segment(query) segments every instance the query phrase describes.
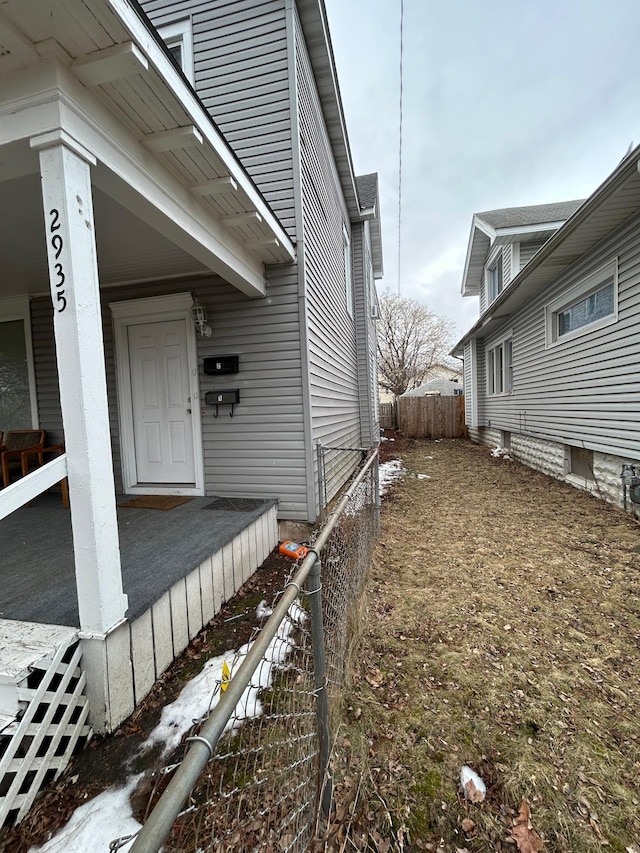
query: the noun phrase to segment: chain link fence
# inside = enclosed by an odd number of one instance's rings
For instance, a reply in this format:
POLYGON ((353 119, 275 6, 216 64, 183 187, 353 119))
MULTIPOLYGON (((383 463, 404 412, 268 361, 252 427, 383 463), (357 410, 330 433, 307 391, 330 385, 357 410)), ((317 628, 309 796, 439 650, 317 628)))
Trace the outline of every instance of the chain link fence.
POLYGON ((182 763, 165 769, 152 778, 145 823, 130 849, 132 853, 156 853, 160 848, 167 853, 236 853, 254 851, 305 851, 318 832, 323 813, 327 815, 331 801, 330 756, 331 718, 348 666, 360 603, 379 526, 378 451, 370 453, 344 496, 340 499, 311 544, 311 550, 300 564, 292 564, 292 576, 274 602, 272 616, 235 655, 229 680, 218 685, 207 719, 195 721, 182 763))

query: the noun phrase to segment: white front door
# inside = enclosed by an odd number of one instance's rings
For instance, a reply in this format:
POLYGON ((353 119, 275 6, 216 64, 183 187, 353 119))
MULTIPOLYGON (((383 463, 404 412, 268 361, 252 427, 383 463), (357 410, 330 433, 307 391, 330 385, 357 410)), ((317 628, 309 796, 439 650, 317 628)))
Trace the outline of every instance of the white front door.
POLYGON ((187 322, 184 318, 159 322, 150 322, 127 326, 131 386, 133 430, 137 483, 193 486, 196 480, 195 471, 193 426, 188 355, 187 322))

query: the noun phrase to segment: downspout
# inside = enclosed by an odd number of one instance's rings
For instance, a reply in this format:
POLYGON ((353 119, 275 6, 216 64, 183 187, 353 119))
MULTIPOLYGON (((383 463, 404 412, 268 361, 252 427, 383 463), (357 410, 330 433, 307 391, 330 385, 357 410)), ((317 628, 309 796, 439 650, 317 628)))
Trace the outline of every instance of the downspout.
POLYGON ((307 296, 305 265, 305 247, 301 166, 300 134, 298 108, 298 83, 296 61, 296 30, 295 26, 296 14, 295 0, 285 0, 290 115, 292 144, 292 159, 297 255, 298 304, 303 412, 303 430, 304 436, 307 521, 316 522, 319 504, 316 486, 315 451, 313 444, 313 431, 310 386, 310 364, 307 332, 308 328, 307 296))

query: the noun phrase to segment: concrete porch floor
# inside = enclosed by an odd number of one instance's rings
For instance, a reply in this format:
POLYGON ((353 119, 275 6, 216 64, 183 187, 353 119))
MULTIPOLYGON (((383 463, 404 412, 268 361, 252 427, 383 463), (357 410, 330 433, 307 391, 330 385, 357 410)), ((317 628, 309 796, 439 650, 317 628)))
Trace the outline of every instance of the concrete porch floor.
MULTIPOLYGON (((274 505, 276 501, 252 502, 257 506, 248 511, 206 508, 217 500, 215 496, 194 498, 186 503, 167 511, 117 507, 124 592, 129 598, 128 618, 131 622, 146 611, 171 587, 208 557, 219 550, 274 505)), ((0 618, 79 627, 79 620, 75 580, 70 511, 62 507, 59 495, 46 493, 0 522, 0 618)), ((129 500, 131 496, 118 496, 117 504, 129 500)))

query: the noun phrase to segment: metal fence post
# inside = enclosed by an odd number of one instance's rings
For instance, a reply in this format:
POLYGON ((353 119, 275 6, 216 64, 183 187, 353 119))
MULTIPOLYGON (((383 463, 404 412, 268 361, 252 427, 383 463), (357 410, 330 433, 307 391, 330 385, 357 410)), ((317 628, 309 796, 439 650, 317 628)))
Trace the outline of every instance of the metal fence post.
POLYGON ((321 562, 318 557, 311 569, 307 581, 310 603, 313 652, 317 724, 320 747, 319 780, 319 801, 324 816, 329 817, 332 795, 332 782, 329 765, 329 757, 330 751, 328 705, 323 618, 322 605, 321 562))
POLYGON ((319 514, 319 520, 321 524, 324 522, 325 516, 324 489, 324 454, 322 446, 319 441, 316 446, 317 461, 318 479, 319 514))

